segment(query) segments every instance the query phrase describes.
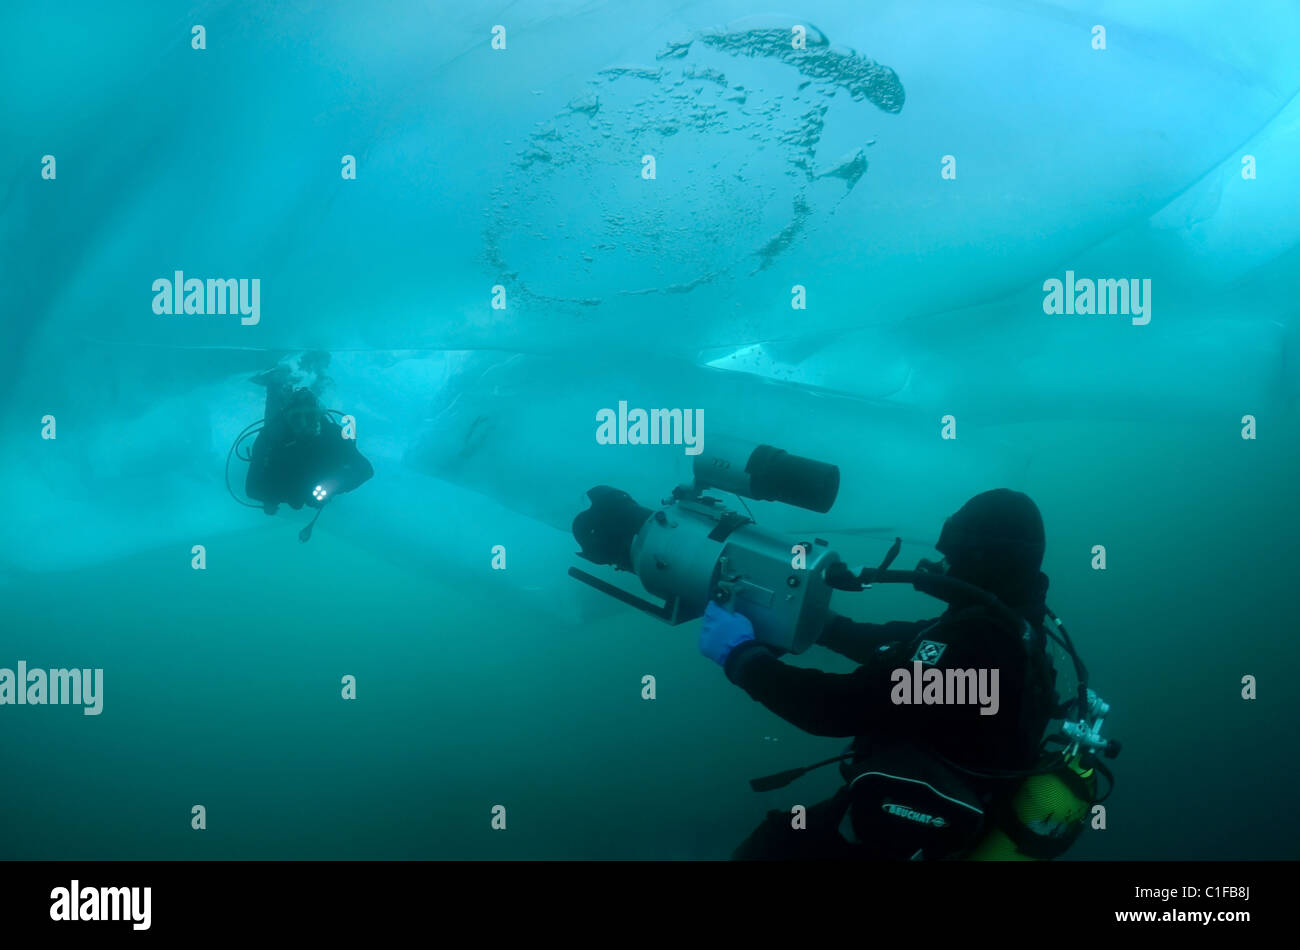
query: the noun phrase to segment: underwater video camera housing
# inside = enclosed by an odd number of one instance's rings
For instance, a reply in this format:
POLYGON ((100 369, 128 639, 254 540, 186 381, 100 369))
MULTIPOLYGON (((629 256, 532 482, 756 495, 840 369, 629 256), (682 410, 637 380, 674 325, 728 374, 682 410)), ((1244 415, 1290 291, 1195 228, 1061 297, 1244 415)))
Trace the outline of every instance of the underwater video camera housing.
POLYGON ((801 653, 821 636, 832 592, 827 573, 841 562, 824 540, 794 541, 759 527, 750 516, 732 510, 706 491, 714 489, 757 500, 772 500, 819 513, 828 512, 838 495, 840 472, 836 466, 793 455, 774 447, 716 438, 694 460, 694 484, 677 486, 658 511, 642 507, 625 492, 606 486, 596 486, 586 493, 592 506, 575 517, 572 530, 585 560, 635 574, 647 592, 663 600, 662 605, 650 602, 572 566, 569 576, 675 626, 700 617, 711 599, 748 617, 758 640, 779 651, 801 653))

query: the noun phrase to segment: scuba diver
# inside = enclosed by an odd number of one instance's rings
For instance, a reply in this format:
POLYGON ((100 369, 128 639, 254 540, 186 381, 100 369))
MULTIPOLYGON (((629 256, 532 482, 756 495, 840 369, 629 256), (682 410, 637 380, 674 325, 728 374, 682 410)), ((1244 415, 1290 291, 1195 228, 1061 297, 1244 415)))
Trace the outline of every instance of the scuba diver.
MULTIPOLYGON (((917 569, 944 581, 949 608, 938 618, 918 622, 858 623, 832 613, 817 643, 861 665, 849 675, 790 666, 754 637, 751 621, 710 601, 699 639, 700 651, 723 667, 728 679, 781 718, 814 736, 855 737, 848 753, 816 765, 750 783, 759 791, 781 787, 813 768, 839 761, 845 785, 830 799, 807 809, 804 827, 793 826, 791 813, 773 810, 732 856, 736 859, 1030 859, 1055 857, 1074 842, 1097 795, 1093 768, 1110 774, 1089 755, 1098 745, 1046 758, 1044 735, 1051 719, 1061 718, 1074 701, 1058 702, 1055 670, 1046 649, 1046 615, 1058 625, 1080 674, 1077 719, 1096 714, 1098 725, 1084 737, 1098 736, 1105 704, 1083 685, 1086 674, 1063 629, 1045 605, 1048 577, 1040 571, 1046 539, 1041 514, 1030 497, 1004 488, 977 494, 947 521, 936 547, 944 559, 936 564, 924 561, 917 569), (996 671, 994 714, 972 702, 900 701, 896 675, 916 670, 952 677, 951 671, 996 671)), ((836 587, 863 590, 862 582, 836 587)))
MULTIPOLYGON (((323 408, 316 393, 327 381, 320 372, 328 361, 328 354, 309 354, 302 359, 302 368, 316 377, 315 385, 295 387, 290 369, 282 365, 254 379, 267 387, 264 421, 248 456, 239 455, 249 462, 244 491, 269 515, 274 515, 282 503, 298 511, 305 505, 317 509, 316 517, 299 535, 306 542, 322 509, 336 495, 356 489, 374 475, 370 462, 359 452, 354 438, 344 437, 342 427, 330 418, 330 411, 323 408)), ((232 453, 252 430, 249 426, 232 447, 232 453)))

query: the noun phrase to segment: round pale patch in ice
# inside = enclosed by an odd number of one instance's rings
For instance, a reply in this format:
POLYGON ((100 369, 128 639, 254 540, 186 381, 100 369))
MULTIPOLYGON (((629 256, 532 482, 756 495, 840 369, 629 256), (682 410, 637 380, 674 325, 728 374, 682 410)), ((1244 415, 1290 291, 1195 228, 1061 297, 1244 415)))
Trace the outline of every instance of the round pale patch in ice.
POLYGON ((665 44, 654 67, 624 66, 603 70, 553 119, 536 127, 515 159, 513 174, 495 193, 486 228, 487 257, 517 292, 551 301, 595 305, 625 295, 684 293, 732 273, 749 274, 765 269, 806 232, 810 224, 852 190, 867 171, 866 140, 853 126, 847 151, 842 136, 830 143, 826 123, 867 103, 891 113, 901 111, 905 93, 894 71, 850 50, 833 47, 816 26, 765 16, 706 30, 665 44))

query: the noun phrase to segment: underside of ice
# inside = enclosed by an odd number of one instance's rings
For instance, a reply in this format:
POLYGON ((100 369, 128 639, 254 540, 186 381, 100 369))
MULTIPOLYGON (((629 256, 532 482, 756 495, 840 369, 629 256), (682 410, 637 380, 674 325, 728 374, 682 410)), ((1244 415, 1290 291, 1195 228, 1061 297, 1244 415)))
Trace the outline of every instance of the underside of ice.
MULTIPOLYGON (((561 559, 573 552, 567 526, 590 484, 617 484, 650 501, 689 475, 685 456, 597 446, 593 413, 614 404, 705 407, 708 427, 834 461, 873 487, 841 498, 835 524, 933 532, 937 510, 901 499, 883 521, 878 507, 943 464, 932 431, 947 412, 989 435, 963 459, 971 486, 1014 479, 1034 454, 1030 442, 999 438, 999 427, 1030 421, 1223 413, 1294 405, 1300 254, 1300 11, 1268 2, 1247 18, 1231 4, 942 2, 924 19, 896 3, 814 2, 804 10, 743 20, 734 2, 649 12, 629 31, 624 4, 504 3, 500 12, 446 12, 419 31, 398 15, 358 22, 344 7, 267 6, 255 26, 237 5, 197 4, 211 47, 199 55, 174 17, 138 17, 124 46, 96 43, 96 27, 128 12, 92 10, 79 34, 34 38, 0 64, 9 145, 0 178, 7 342, 0 354, 4 446, 0 485, 23 504, 0 528, 0 571, 46 570, 209 537, 249 523, 223 490, 223 464, 231 439, 262 412, 252 375, 301 350, 328 350, 335 402, 354 417, 379 476, 320 528, 452 571, 451 547, 469 522, 561 559), (1071 271, 1086 278, 1152 278, 1155 315, 1148 326, 1044 315, 1043 282, 1071 271), (150 283, 174 273, 261 278, 261 321, 152 313, 150 283), (448 515, 414 524, 408 512, 434 500, 448 515), (488 26, 507 26, 508 49, 493 52, 488 26), (57 181, 40 180, 38 159, 57 156, 57 181), (39 439, 45 415, 58 418, 58 440, 39 439), (356 156, 357 180, 340 179, 342 155, 356 156), (1090 45, 1095 23, 1108 29, 1104 53, 1090 45), (1242 177, 1243 155, 1254 156, 1258 177, 1242 177), (805 289, 806 309, 791 308, 794 287, 805 289)), ((6 11, 12 34, 30 14, 6 11)))

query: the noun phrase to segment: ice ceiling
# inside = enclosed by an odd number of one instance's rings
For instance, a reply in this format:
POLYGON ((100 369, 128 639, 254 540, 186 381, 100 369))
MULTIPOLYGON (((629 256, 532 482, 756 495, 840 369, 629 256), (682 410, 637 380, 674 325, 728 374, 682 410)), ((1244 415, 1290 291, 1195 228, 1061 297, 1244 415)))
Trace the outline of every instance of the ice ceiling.
MULTIPOLYGON (((13 573, 70 566, 249 526, 219 482, 229 440, 262 409, 252 373, 305 348, 331 350, 335 398, 362 421, 361 441, 388 488, 357 494, 323 530, 406 557, 438 558, 440 539, 469 531, 511 535, 523 549, 557 555, 573 548, 564 531, 584 488, 602 480, 653 495, 682 473, 682 458, 605 451, 592 440, 593 412, 616 403, 706 407, 709 427, 867 466, 878 494, 900 498, 935 461, 935 441, 917 431, 950 411, 981 427, 1045 420, 1253 411, 1294 405, 1300 254, 1300 11, 1292 4, 1178 4, 1174 2, 815 2, 761 17, 747 4, 527 2, 445 8, 400 1, 377 8, 297 1, 253 9, 241 4, 86 6, 71 21, 39 8, 3 12, 0 232, 4 240, 3 487, 25 503, 0 528, 0 564, 13 573), (261 323, 153 314, 150 283, 179 269, 203 277, 260 277, 261 323), (1070 271, 1094 278, 1151 278, 1152 323, 1044 316, 1042 282, 1070 271), (412 525, 409 511, 436 503, 437 527, 412 525), (805 26, 808 48, 796 56, 788 40, 792 24, 805 26), (57 443, 39 441, 41 417, 59 418, 57 443), (357 157, 356 181, 340 178, 341 156, 357 157), (790 309, 793 285, 806 287, 807 310, 790 309), (191 49, 192 25, 206 27, 207 50, 191 49), (40 177, 45 154, 57 156, 57 180, 40 177), (496 24, 506 27, 507 49, 490 48, 496 24), (1106 50, 1092 48, 1096 24, 1106 26, 1106 50), (1257 177, 1242 178, 1242 156, 1253 155, 1257 177), (506 288, 506 309, 490 306, 496 285, 506 288), (940 176, 944 155, 955 158, 956 178, 940 176)), ((992 445, 966 458, 972 481, 1015 473, 1022 456, 992 445)), ((900 499, 889 526, 926 524, 933 512, 900 499)), ((539 565, 527 586, 552 583, 539 565)))

